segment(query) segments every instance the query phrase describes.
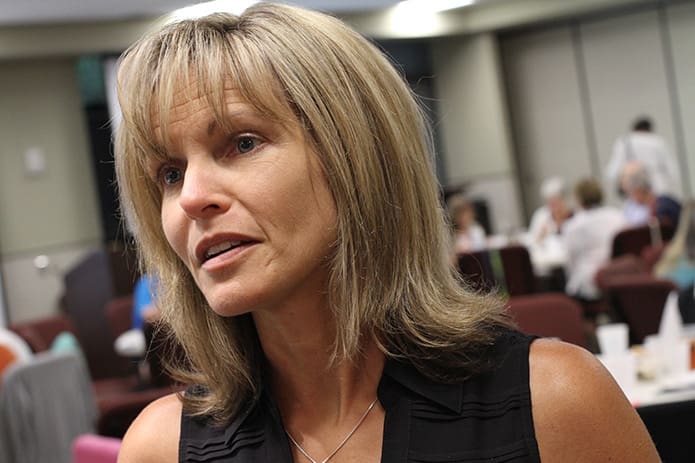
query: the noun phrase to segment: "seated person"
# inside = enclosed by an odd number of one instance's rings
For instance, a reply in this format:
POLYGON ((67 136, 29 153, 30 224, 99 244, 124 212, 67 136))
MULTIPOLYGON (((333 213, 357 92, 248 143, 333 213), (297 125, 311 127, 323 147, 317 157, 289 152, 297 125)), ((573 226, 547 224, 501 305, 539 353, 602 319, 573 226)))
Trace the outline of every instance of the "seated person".
POLYGON ((638 161, 631 161, 625 163, 621 170, 619 179, 620 183, 619 194, 623 201, 622 206, 626 220, 629 226, 642 226, 647 224, 651 216, 651 212, 648 205, 639 203, 631 198, 627 193, 627 182, 633 172, 642 169, 643 165, 638 161))
POLYGON ((475 251, 485 248, 486 244, 486 237, 485 232, 481 225, 476 221, 475 214, 472 204, 462 195, 458 194, 450 197, 447 203, 451 222, 454 229, 454 250, 455 254, 460 254, 475 251))
POLYGON ((540 192, 544 202, 544 205, 537 209, 533 214, 530 221, 528 234, 529 236, 529 245, 541 245, 548 237, 560 234, 563 223, 572 216, 572 209, 567 200, 567 195, 566 186, 564 180, 558 177, 552 177, 547 179, 542 183, 540 192))
MULTIPOLYGON (((681 209, 681 206, 679 202, 670 196, 663 194, 658 195, 653 191, 649 174, 642 164, 638 162, 633 162, 626 165, 623 171, 622 184, 628 199, 625 206, 634 209, 641 206, 646 212, 647 220, 654 218, 658 220, 660 224, 668 224, 677 228, 681 209)), ((633 220, 629 220, 632 225, 639 225, 633 220)))
POLYGON ((150 275, 143 273, 136 282, 133 292, 132 328, 118 336, 115 342, 114 347, 118 354, 127 357, 136 358, 140 358, 144 357, 146 349, 146 341, 144 331, 144 327, 146 323, 154 323, 159 317, 160 313, 158 308, 154 303, 154 299, 157 283, 157 279, 150 275))
POLYGON ((679 226, 673 238, 664 250, 661 257, 655 265, 654 272, 657 277, 671 280, 679 288, 679 305, 684 323, 695 323, 695 299, 694 295, 695 273, 695 200, 690 200, 685 206, 681 215, 679 226))
POLYGON ((623 228, 626 223, 621 211, 615 208, 602 205, 603 193, 600 185, 596 180, 589 178, 578 182, 575 188, 576 201, 580 208, 574 216, 564 225, 563 238, 567 251, 567 262, 566 269, 567 279, 566 292, 573 297, 585 300, 596 300, 600 294, 594 280, 597 270, 610 259, 611 247, 615 234, 623 228))
POLYGON ((156 289, 157 281, 155 277, 146 274, 140 276, 135 285, 133 293, 133 302, 132 329, 142 329, 145 322, 151 322, 156 321, 159 317, 159 310, 153 302, 156 289))

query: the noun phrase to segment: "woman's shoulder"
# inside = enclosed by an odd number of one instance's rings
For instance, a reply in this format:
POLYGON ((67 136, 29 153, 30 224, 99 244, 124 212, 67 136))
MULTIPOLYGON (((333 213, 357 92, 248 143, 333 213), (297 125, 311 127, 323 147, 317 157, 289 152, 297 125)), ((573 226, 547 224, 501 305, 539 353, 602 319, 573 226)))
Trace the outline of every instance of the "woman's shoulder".
POLYGON ((529 354, 529 371, 534 427, 542 461, 571 461, 658 462, 659 458, 646 429, 632 406, 608 372, 592 354, 582 348, 558 341, 541 339, 533 342, 529 354))
POLYGON ((151 462, 166 463, 178 463, 178 456, 182 403, 178 394, 170 394, 154 401, 142 411, 131 425, 124 438, 119 454, 118 463, 147 463, 151 462))

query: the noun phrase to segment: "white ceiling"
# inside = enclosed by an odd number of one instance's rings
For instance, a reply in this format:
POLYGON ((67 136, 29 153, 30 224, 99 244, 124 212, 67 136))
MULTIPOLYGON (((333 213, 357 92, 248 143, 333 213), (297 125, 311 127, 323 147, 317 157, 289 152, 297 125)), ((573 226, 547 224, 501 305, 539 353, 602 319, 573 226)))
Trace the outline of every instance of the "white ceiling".
MULTIPOLYGON (((197 2, 196 0, 0 0, 0 25, 9 25, 57 23, 84 21, 126 19, 133 18, 158 16, 197 2)), ((398 0, 295 0, 288 3, 291 3, 310 8, 339 13, 349 11, 368 11, 387 7, 396 4, 398 0)))

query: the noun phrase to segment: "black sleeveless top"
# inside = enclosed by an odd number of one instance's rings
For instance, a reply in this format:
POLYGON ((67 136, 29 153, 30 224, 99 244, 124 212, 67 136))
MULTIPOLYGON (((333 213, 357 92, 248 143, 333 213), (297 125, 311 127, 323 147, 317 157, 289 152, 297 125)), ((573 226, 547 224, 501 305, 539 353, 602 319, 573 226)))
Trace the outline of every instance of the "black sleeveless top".
MULTIPOLYGON (((533 424, 529 383, 529 347, 533 338, 512 331, 501 337, 490 353, 497 361, 497 367, 489 372, 472 377, 461 384, 443 384, 428 379, 410 365, 390 360, 386 363, 378 389, 378 399, 386 411, 381 463, 432 462, 540 462, 533 424)), ((289 463, 293 462, 290 444, 284 430, 279 411, 269 394, 261 393, 260 397, 244 412, 224 428, 214 427, 208 419, 182 415, 179 462, 242 463, 289 463)))

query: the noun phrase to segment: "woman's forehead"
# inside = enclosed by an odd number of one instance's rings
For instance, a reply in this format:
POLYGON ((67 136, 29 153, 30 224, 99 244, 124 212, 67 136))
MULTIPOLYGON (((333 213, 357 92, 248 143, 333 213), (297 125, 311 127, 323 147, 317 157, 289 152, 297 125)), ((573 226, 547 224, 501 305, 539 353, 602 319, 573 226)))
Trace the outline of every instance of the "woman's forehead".
POLYGON ((263 91, 264 85, 259 85, 259 88, 243 88, 230 77, 220 81, 218 86, 214 83, 206 82, 202 84, 198 79, 192 78, 186 79, 180 79, 176 84, 169 87, 169 91, 160 88, 154 95, 151 106, 151 116, 153 124, 153 128, 157 129, 182 120, 196 113, 209 113, 224 120, 217 120, 218 123, 224 123, 230 112, 255 112, 264 116, 279 120, 285 120, 291 111, 287 102, 281 100, 274 94, 269 94, 263 91))

